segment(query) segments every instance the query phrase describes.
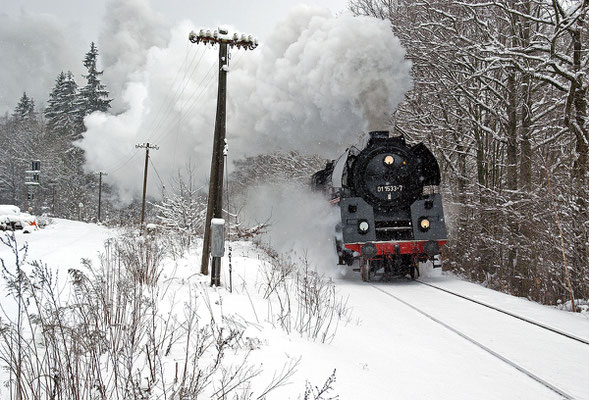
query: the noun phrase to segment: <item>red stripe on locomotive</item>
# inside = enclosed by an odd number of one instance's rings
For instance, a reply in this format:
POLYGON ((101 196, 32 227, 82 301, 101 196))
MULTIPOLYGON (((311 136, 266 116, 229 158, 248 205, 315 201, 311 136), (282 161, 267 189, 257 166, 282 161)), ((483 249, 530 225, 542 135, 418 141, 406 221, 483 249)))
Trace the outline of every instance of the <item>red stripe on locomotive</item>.
MULTIPOLYGON (((384 242, 372 242, 377 248, 377 255, 402 254, 419 254, 417 255, 425 254, 424 247, 428 240, 424 240, 420 241, 406 241, 384 242), (395 250, 395 245, 399 245, 400 250, 397 254, 395 250)), ((351 243, 345 245, 346 248, 361 254, 361 248, 364 243, 351 243)), ((447 240, 439 240, 437 242, 440 247, 446 244, 447 240)))

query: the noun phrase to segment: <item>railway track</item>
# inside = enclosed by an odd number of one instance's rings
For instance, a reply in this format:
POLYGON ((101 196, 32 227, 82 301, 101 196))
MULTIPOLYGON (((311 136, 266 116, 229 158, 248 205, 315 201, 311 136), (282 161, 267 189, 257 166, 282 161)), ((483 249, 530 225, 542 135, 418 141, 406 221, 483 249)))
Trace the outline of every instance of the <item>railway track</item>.
POLYGON ((485 307, 506 315, 554 333, 589 346, 589 340, 579 337, 575 335, 533 320, 499 308, 483 302, 440 287, 418 279, 414 281, 421 284, 457 297, 465 300, 485 307))
MULTIPOLYGON (((497 352, 463 332, 439 319, 427 312, 406 301, 394 294, 374 284, 370 284, 373 288, 387 296, 392 298, 439 325, 461 337, 489 354, 514 368, 553 392, 565 399, 575 399, 571 394, 542 378, 523 366, 511 360, 505 356, 497 352)), ((500 312, 528 323, 525 318, 517 316, 503 310, 496 310, 500 312)), ((531 324, 558 334, 563 334, 556 330, 545 328, 543 324, 535 323, 531 322, 531 324)), ((465 298, 465 299, 492 309, 496 308, 471 299, 465 298)), ((572 337, 571 339, 576 340, 581 338, 572 337)), ((464 296, 451 292, 459 297, 464 296)), ((429 286, 429 284, 419 281, 421 283, 429 286)), ((562 336, 570 337, 566 333, 562 336)), ((442 291, 446 291, 445 289, 437 288, 442 291)), ((582 338, 581 342, 586 343, 582 338)))

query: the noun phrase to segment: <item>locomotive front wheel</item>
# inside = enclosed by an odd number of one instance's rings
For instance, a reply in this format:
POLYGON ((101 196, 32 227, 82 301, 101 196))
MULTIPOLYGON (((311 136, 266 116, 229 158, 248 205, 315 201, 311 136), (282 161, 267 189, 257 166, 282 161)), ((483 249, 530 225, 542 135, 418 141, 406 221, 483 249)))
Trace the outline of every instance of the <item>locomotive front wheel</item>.
POLYGON ((368 282, 370 281, 370 261, 368 260, 362 259, 361 264, 361 277, 363 281, 368 282))
POLYGON ((416 262, 412 262, 409 268, 410 268, 410 276, 411 280, 414 280, 420 276, 419 271, 418 263, 416 262))

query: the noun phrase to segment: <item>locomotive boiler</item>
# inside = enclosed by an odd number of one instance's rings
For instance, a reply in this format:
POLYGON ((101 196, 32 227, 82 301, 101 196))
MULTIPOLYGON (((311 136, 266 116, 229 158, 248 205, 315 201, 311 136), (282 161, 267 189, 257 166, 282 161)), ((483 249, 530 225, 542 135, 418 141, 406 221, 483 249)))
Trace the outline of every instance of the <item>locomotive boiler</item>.
POLYGON ((424 144, 408 145, 402 136, 390 136, 388 131, 370 131, 366 145, 361 148, 350 147, 336 160, 327 163, 324 169, 315 173, 312 178, 312 186, 329 194, 332 204, 339 206, 342 220, 336 228, 336 244, 340 264, 352 265, 358 259, 362 280, 367 281, 377 278, 409 276, 414 279, 418 273, 418 262, 430 259, 434 262, 434 267, 440 266, 439 259, 440 249, 446 242, 446 231, 441 193, 439 193, 440 171, 436 158, 424 144))

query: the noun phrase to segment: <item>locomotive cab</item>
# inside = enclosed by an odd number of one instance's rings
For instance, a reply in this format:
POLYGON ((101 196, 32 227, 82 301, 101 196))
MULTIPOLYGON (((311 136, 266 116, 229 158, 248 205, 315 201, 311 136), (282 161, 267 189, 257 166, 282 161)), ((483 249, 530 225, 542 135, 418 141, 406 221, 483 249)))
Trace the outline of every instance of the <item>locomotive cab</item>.
POLYGON ((338 198, 341 216, 341 236, 336 240, 341 264, 350 264, 356 258, 360 258, 360 268, 363 280, 370 280, 376 274, 391 276, 415 275, 418 262, 433 258, 439 254, 441 246, 446 243, 446 234, 442 198, 438 191, 440 180, 440 170, 434 155, 422 143, 412 146, 407 145, 403 137, 390 137, 387 131, 372 131, 364 149, 350 149, 334 163, 330 165, 328 174, 332 176, 331 187, 332 197, 338 198))

